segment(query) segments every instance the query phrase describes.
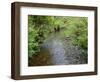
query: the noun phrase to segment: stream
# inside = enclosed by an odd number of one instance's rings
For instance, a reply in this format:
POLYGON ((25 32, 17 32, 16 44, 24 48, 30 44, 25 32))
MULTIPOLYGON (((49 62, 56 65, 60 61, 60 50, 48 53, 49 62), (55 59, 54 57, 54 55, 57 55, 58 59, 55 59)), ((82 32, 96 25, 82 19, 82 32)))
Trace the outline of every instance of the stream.
POLYGON ((45 41, 42 45, 42 49, 43 48, 49 51, 49 55, 51 56, 51 60, 54 65, 61 65, 76 64, 85 64, 86 62, 84 59, 82 52, 81 54, 82 50, 83 49, 81 49, 77 46, 72 45, 71 43, 71 39, 68 37, 66 40, 65 37, 63 35, 62 30, 61 32, 57 32, 54 34, 52 33, 45 41))
POLYGON ((39 51, 38 55, 34 56, 31 60, 30 58, 29 65, 30 66, 36 66, 51 65, 63 65, 78 64, 85 64, 87 63, 85 59, 84 58, 84 54, 82 54, 82 50, 83 51, 80 47, 76 46, 73 45, 71 41, 72 41, 71 38, 72 37, 67 37, 67 38, 65 37, 63 31, 58 32, 52 33, 49 35, 49 36, 44 42, 41 46, 40 53, 39 51))

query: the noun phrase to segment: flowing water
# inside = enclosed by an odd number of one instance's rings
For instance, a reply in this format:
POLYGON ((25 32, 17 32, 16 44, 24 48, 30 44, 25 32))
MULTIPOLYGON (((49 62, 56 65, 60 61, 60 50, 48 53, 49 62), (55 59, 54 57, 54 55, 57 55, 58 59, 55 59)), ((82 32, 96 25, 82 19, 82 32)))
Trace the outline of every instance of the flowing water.
POLYGON ((41 48, 39 54, 35 57, 32 58, 30 62, 29 66, 35 66, 50 65, 63 65, 78 64, 85 64, 87 63, 85 59, 84 58, 84 54, 82 54, 82 51, 84 51, 77 46, 72 45, 71 40, 72 42, 71 37, 67 37, 67 38, 64 36, 63 31, 61 31, 59 32, 51 33, 49 36, 44 42, 41 46, 41 48))
POLYGON ((84 57, 82 53, 82 49, 81 49, 77 46, 72 45, 71 40, 69 37, 66 39, 65 38, 62 31, 61 32, 57 32, 54 34, 52 33, 45 41, 42 45, 42 48, 47 49, 49 52, 50 57, 51 55, 51 60, 54 65, 61 65, 76 64, 85 64, 86 62, 86 60, 84 60, 84 57))

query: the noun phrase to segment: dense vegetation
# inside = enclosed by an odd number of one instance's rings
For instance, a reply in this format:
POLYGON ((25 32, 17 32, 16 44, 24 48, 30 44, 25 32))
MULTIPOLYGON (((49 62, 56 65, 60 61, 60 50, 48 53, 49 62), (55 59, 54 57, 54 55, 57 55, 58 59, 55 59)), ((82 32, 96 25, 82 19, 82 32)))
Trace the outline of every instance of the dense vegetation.
POLYGON ((83 49, 83 52, 82 52, 85 57, 87 54, 87 40, 88 42, 87 34, 88 36, 87 31, 87 27, 88 23, 87 22, 87 18, 85 17, 77 17, 61 16, 45 16, 29 15, 28 18, 28 55, 30 59, 33 56, 37 55, 37 54, 40 50, 41 45, 50 34, 55 32, 62 31, 63 31, 65 38, 70 37, 71 39, 71 43, 76 46, 78 46, 83 49))

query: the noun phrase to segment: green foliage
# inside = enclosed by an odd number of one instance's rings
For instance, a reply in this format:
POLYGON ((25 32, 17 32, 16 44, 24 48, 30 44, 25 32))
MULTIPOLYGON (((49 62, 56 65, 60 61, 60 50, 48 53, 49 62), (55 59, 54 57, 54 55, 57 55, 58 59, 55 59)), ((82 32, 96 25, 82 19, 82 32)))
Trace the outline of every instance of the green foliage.
POLYGON ((79 18, 75 17, 70 17, 68 20, 69 23, 67 27, 67 30, 64 31, 65 35, 72 38, 72 40, 74 45, 77 45, 84 49, 87 49, 87 40, 88 42, 87 35, 88 35, 87 32, 87 18, 83 17, 79 18))
POLYGON ((28 51, 29 57, 32 57, 32 55, 36 55, 37 53, 38 51, 39 53, 41 43, 43 43, 44 39, 45 37, 46 39, 48 32, 49 34, 49 29, 48 31, 49 27, 48 25, 50 25, 50 22, 49 22, 51 19, 45 16, 35 16, 29 15, 28 18, 28 51))
POLYGON ((88 35, 87 32, 87 27, 88 23, 87 22, 87 18, 85 17, 69 17, 65 16, 67 17, 63 16, 45 16, 29 15, 28 18, 28 51, 29 57, 33 57, 31 56, 36 55, 38 54, 36 53, 40 51, 40 45, 44 42, 47 37, 49 37, 50 33, 51 33, 62 30, 64 34, 65 38, 68 37, 72 38, 71 39, 72 44, 80 47, 85 50, 84 54, 86 54, 87 46, 87 40, 88 42, 87 35, 88 35))

